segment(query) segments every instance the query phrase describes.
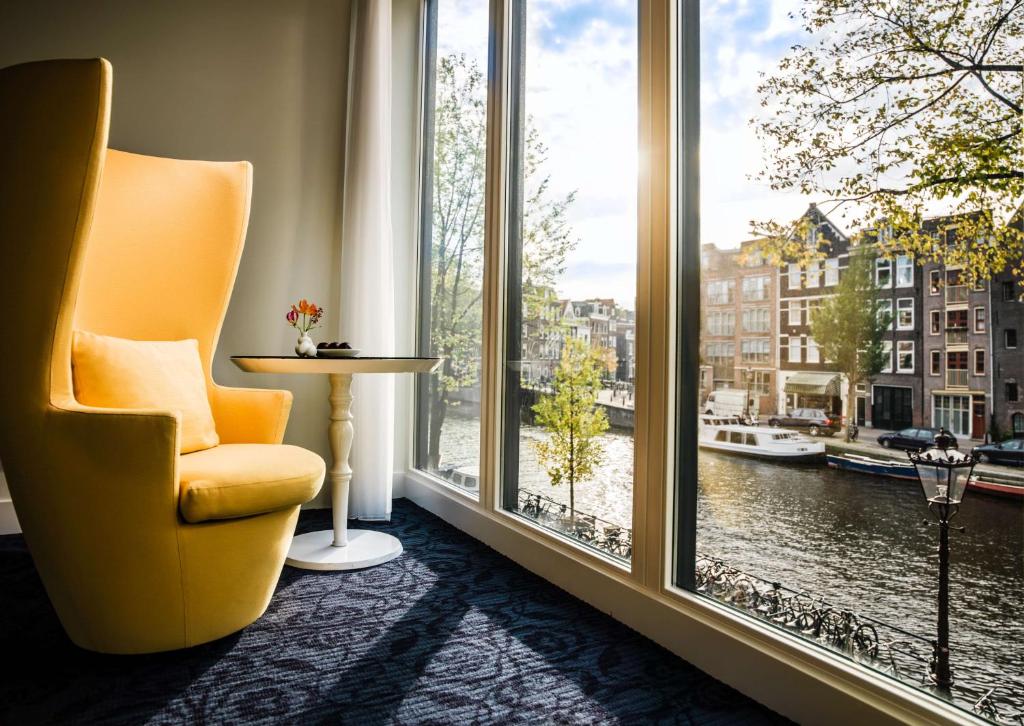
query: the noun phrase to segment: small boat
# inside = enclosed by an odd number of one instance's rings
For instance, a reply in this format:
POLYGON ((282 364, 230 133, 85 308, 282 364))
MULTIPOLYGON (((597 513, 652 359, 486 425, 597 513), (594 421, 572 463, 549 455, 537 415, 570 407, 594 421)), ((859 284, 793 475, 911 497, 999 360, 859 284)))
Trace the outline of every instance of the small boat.
MULTIPOLYGON (((854 454, 833 455, 829 454, 827 458, 828 466, 836 469, 892 478, 917 481, 917 475, 913 463, 875 459, 870 457, 854 454)), ((1024 498, 1024 484, 996 480, 990 476, 983 480, 974 475, 968 484, 968 488, 983 493, 1007 497, 1024 498)))
POLYGON ((888 460, 881 460, 855 454, 832 455, 830 453, 827 457, 827 465, 833 468, 867 474, 902 479, 917 480, 916 468, 909 461, 903 462, 888 460))
POLYGON ((737 455, 763 459, 791 462, 814 462, 822 460, 825 454, 825 444, 821 442, 814 442, 797 433, 776 428, 744 424, 734 417, 702 416, 698 443, 701 448, 737 455))

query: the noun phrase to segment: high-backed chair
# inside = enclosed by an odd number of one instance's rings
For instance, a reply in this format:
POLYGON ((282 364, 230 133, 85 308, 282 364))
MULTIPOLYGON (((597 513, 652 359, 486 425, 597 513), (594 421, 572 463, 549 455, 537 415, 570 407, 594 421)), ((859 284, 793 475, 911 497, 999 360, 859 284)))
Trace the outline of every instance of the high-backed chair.
POLYGON ((105 59, 29 63, 0 70, 0 340, 0 456, 26 541, 56 612, 71 639, 83 648, 117 654, 177 649, 216 639, 245 627, 264 613, 279 578, 301 504, 315 496, 324 478, 324 463, 316 454, 281 443, 291 404, 289 392, 219 387, 211 378, 211 361, 232 289, 247 226, 251 179, 250 164, 169 160, 106 150, 112 71, 105 59), (73 387, 72 340, 74 329, 135 340, 197 340, 220 446, 181 456, 179 411, 94 408, 77 402, 73 387), (186 510, 182 492, 204 493, 203 506, 186 510))

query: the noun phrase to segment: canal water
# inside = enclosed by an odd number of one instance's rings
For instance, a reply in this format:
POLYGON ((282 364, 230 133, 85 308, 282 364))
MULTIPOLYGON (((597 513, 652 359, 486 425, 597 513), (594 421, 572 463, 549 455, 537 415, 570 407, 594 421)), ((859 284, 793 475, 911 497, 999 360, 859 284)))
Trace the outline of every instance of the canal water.
MULTIPOLYGON (((937 572, 937 529, 922 523, 928 515, 916 482, 887 479, 811 466, 789 466, 701 451, 699 465, 698 551, 750 574, 826 599, 831 603, 931 639, 935 631, 937 572)), ((951 647, 955 677, 1017 693, 1024 710, 1024 504, 970 492, 956 521, 966 532, 951 531, 951 647)), ((631 435, 610 431, 603 436, 606 459, 592 480, 576 486, 577 509, 617 524, 631 527, 633 449, 631 435)), ((567 486, 552 487, 540 466, 531 443, 547 435, 537 427, 522 428, 520 487, 568 503, 567 486)), ((476 462, 477 421, 449 416, 441 441, 448 463, 476 462)))

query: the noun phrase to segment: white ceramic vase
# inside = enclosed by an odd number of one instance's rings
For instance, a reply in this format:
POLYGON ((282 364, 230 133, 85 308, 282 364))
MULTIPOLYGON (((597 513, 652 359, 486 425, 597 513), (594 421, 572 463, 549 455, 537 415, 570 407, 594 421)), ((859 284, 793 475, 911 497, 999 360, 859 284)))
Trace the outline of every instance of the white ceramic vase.
POLYGON ((295 349, 296 354, 300 357, 317 357, 317 351, 316 346, 308 333, 304 333, 299 338, 296 344, 295 349))

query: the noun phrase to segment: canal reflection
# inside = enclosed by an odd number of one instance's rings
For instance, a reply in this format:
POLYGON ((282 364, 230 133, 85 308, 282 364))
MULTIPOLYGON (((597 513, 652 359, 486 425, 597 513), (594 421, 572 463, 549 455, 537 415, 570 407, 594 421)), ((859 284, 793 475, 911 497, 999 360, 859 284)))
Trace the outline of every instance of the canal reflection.
MULTIPOLYGON (((787 466, 701 451, 699 459, 698 551, 750 574, 825 598, 830 602, 930 639, 934 638, 937 577, 937 531, 921 523, 928 515, 916 483, 832 470, 822 466, 787 466)), ((967 528, 964 533, 951 532, 951 642, 955 675, 994 686, 1024 694, 1024 509, 1021 503, 970 492, 955 523, 967 528)), ((603 436, 607 457, 592 481, 577 485, 577 509, 631 528, 633 452, 631 435, 611 431, 603 436)), ((539 428, 523 426, 521 436, 520 486, 567 503, 567 487, 551 487, 529 443, 545 435, 539 428)), ((450 417, 445 426, 443 451, 451 453, 453 463, 476 462, 476 421, 450 417)))

